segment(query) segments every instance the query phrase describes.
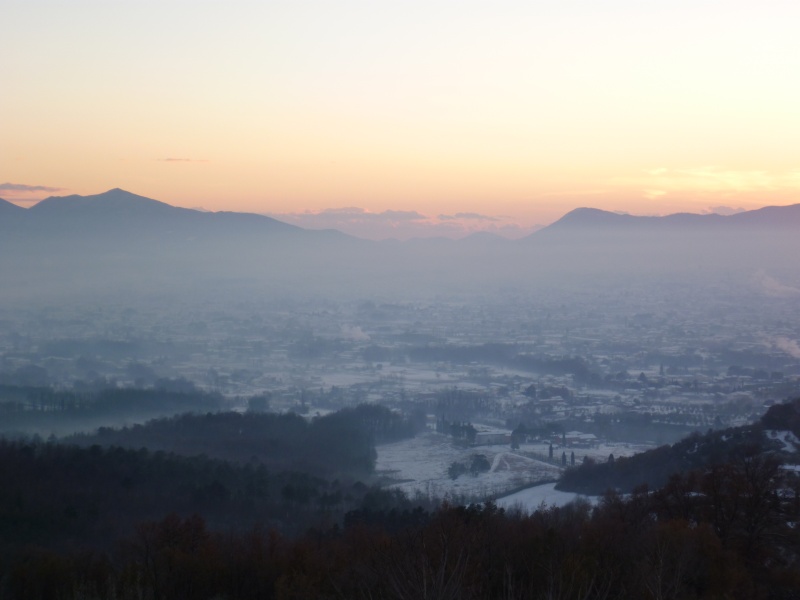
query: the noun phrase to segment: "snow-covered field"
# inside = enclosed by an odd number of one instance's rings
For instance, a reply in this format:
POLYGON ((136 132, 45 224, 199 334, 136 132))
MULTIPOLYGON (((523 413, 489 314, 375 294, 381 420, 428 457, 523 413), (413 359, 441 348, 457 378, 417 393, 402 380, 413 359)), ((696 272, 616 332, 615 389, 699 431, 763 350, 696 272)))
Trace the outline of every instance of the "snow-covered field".
MULTIPOLYGON (((376 473, 390 480, 389 486, 398 488, 412 496, 419 494, 426 496, 468 501, 477 501, 501 496, 512 490, 542 482, 552 481, 560 477, 561 468, 538 458, 546 459, 549 451, 549 443, 523 444, 518 450, 512 451, 508 445, 477 446, 465 447, 454 444, 453 439, 449 436, 428 431, 408 440, 377 446, 376 473), (448 475, 448 467, 456 461, 469 467, 472 455, 482 454, 491 466, 490 470, 474 475, 466 473, 454 479, 448 475)), ((607 460, 610 454, 614 454, 615 458, 632 455, 647 450, 647 446, 624 444, 599 444, 592 448, 562 448, 554 445, 554 457, 558 460, 564 451, 569 461, 571 452, 575 452, 577 465, 585 455, 599 461, 607 460)))
POLYGON ((391 485, 411 495, 419 493, 426 496, 445 497, 463 496, 470 500, 492 497, 511 489, 540 481, 552 480, 560 476, 560 468, 510 451, 507 446, 462 447, 454 445, 451 436, 430 432, 425 432, 412 439, 379 446, 376 472, 398 482, 391 485), (461 475, 453 481, 448 475, 448 467, 456 461, 468 464, 474 454, 483 454, 491 466, 489 471, 474 476, 468 473, 461 475))
POLYGON ((519 491, 510 495, 497 499, 496 503, 499 507, 507 509, 520 509, 526 512, 532 512, 543 506, 547 507, 554 506, 563 506, 573 501, 578 498, 583 498, 591 502, 596 501, 596 497, 581 496, 574 493, 555 490, 555 483, 547 483, 519 491))

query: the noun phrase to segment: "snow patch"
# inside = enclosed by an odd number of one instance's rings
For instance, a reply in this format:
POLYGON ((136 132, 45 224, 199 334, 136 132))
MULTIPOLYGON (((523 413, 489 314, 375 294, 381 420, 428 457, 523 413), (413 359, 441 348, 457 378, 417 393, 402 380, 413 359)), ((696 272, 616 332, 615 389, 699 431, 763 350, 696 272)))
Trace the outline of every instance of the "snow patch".
POLYGON ((570 492, 564 492, 555 489, 556 483, 548 483, 525 489, 510 495, 497 499, 496 503, 498 507, 507 509, 520 508, 527 512, 532 512, 544 506, 549 507, 553 506, 560 507, 565 505, 579 498, 584 498, 592 502, 596 502, 597 497, 589 497, 570 492))
POLYGON ((800 445, 800 441, 793 432, 784 430, 765 430, 765 433, 769 439, 781 442, 783 445, 782 451, 789 453, 796 453, 798 450, 798 445, 800 445))

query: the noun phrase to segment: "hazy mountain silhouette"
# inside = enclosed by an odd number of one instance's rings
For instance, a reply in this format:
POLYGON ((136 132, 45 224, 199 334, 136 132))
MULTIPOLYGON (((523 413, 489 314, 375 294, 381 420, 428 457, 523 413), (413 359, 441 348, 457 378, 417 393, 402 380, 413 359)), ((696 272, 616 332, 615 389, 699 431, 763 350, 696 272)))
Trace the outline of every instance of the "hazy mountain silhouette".
POLYGON ((668 279, 691 278, 694 286, 714 278, 729 277, 743 281, 760 271, 792 275, 791 257, 800 253, 800 204, 790 206, 770 207, 731 215, 679 213, 662 217, 621 214, 590 208, 578 208, 568 213, 551 225, 520 240, 521 244, 537 256, 546 258, 560 273, 574 277, 596 276, 607 280, 610 276, 645 277, 668 279))
POLYGON ((17 300, 34 294, 38 297, 108 293, 197 293, 234 286, 274 290, 304 290, 312 286, 329 289, 335 286, 355 289, 354 282, 360 277, 358 261, 371 254, 360 249, 368 242, 331 230, 311 231, 263 215, 229 212, 207 212, 176 207, 119 189, 113 189, 97 195, 50 197, 27 209, 4 209, 0 215, 0 271, 6 284, 0 293, 17 300))
POLYGON ((18 299, 31 294, 61 296, 67 289, 76 294, 99 290, 173 290, 174 294, 238 287, 252 293, 272 293, 279 289, 299 294, 367 294, 436 296, 443 293, 492 293, 496 290, 532 290, 566 286, 614 285, 623 279, 659 283, 670 280, 702 284, 711 277, 728 276, 747 282, 757 271, 779 278, 796 273, 794 259, 800 252, 800 206, 771 207, 730 216, 679 214, 662 217, 637 217, 588 208, 575 209, 548 227, 516 242, 485 232, 456 240, 442 239, 372 242, 333 231, 306 230, 262 215, 228 212, 209 212, 180 208, 115 188, 99 195, 51 197, 26 210, 6 202, 0 203, 0 267, 5 285, 0 293, 18 299))
MULTIPOLYGON (((117 188, 100 194, 85 196, 76 195, 48 198, 26 210, 0 198, 1 229, 10 215, 23 216, 25 234, 72 235, 133 234, 140 237, 218 235, 312 234, 322 238, 354 238, 333 230, 308 230, 259 214, 231 212, 210 212, 176 207, 117 188)), ((788 206, 773 206, 731 215, 679 213, 661 217, 621 214, 587 207, 574 209, 552 224, 521 239, 538 240, 578 232, 585 234, 656 232, 683 234, 689 231, 708 231, 713 232, 800 228, 800 204, 788 206)), ((478 232, 459 240, 460 245, 478 244, 485 246, 504 242, 504 238, 488 232, 478 232)), ((450 240, 421 239, 408 240, 410 245, 435 246, 450 240)))
POLYGON ((0 198, 0 217, 5 218, 14 215, 18 216, 25 213, 25 209, 22 208, 10 202, 0 198))
POLYGON ((738 225, 776 229, 792 229, 796 231, 800 228, 800 203, 788 206, 770 206, 755 210, 739 213, 726 217, 729 221, 738 225))
POLYGON ((214 213, 176 207, 119 189, 113 189, 101 194, 85 196, 77 195, 47 198, 27 210, 25 226, 29 234, 44 233, 57 236, 78 234, 82 236, 99 237, 113 236, 116 241, 129 237, 150 239, 157 238, 183 240, 199 236, 214 236, 235 234, 244 235, 301 232, 299 228, 262 215, 224 212, 214 213))
POLYGON ((525 239, 535 239, 556 234, 571 232, 584 232, 601 233, 605 231, 614 233, 627 232, 649 232, 659 231, 670 233, 682 234, 692 230, 709 231, 735 231, 739 232, 743 229, 761 230, 766 229, 783 229, 800 227, 800 204, 786 206, 773 206, 731 215, 679 213, 665 216, 638 216, 616 213, 593 208, 578 208, 571 211, 549 226, 526 237, 525 239))

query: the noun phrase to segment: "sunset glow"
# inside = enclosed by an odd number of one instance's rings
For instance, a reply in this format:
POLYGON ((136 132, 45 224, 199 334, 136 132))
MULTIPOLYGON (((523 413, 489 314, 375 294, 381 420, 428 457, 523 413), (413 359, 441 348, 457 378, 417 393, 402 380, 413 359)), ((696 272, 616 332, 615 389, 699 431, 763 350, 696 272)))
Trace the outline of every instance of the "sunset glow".
MULTIPOLYGON (((332 209, 355 208, 372 215, 399 210, 419 214, 417 234, 458 235, 483 228, 516 237, 581 205, 640 214, 726 211, 800 202, 800 82, 800 4, 779 1, 641 3, 624 0, 548 2, 195 2, 11 0, 2 7, 4 42, 0 60, 2 132, 0 155, 0 197, 25 206, 50 195, 93 194, 117 187, 179 206, 264 213, 309 226, 321 226, 332 209)), ((365 223, 359 230, 371 237, 383 237, 365 223)))

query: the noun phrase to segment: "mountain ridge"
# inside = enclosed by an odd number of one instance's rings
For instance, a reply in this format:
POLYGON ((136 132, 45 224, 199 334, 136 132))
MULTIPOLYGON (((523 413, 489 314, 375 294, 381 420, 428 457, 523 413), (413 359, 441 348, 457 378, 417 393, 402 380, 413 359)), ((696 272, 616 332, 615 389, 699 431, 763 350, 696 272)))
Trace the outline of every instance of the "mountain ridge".
POLYGON ((0 214, 6 215, 9 214, 21 214, 25 212, 25 209, 6 200, 0 197, 0 214))
MULTIPOLYGON (((51 196, 26 209, 0 199, 0 215, 20 218, 28 227, 47 221, 51 230, 68 229, 74 232, 82 223, 100 232, 105 225, 117 227, 124 223, 128 229, 137 222, 141 225, 151 219, 157 220, 162 228, 167 225, 184 229, 188 235, 194 227, 206 234, 212 233, 215 227, 228 228, 235 233, 238 229, 247 230, 249 234, 277 233, 323 232, 329 238, 365 239, 333 229, 324 230, 306 229, 262 214, 232 211, 205 211, 179 207, 118 188, 114 188, 98 194, 86 195, 51 196)), ((591 207, 581 207, 573 209, 551 224, 516 241, 544 240, 559 235, 579 233, 603 234, 607 232, 620 233, 683 233, 693 231, 740 231, 744 229, 781 229, 800 228, 800 203, 786 206, 768 206, 731 215, 688 213, 683 212, 662 216, 643 216, 613 212, 591 207)), ((454 241, 466 244, 493 244, 507 240, 489 232, 474 232, 454 241)), ((413 238, 403 243, 412 245, 422 243, 419 239, 413 238)))
POLYGON ((459 239, 436 239, 373 241, 332 230, 305 229, 262 215, 233 212, 206 212, 174 206, 118 189, 91 196, 52 197, 30 208, 10 208, 0 213, 0 266, 7 293, 21 298, 27 294, 98 293, 110 288, 130 290, 196 288, 202 285, 217 286, 223 281, 265 290, 347 296, 414 292, 425 298, 441 293, 485 293, 489 290, 540 290, 555 286, 585 285, 589 282, 690 280, 698 284, 723 275, 747 282, 757 273, 768 273, 792 292, 797 289, 795 257, 800 253, 800 238, 791 216, 800 207, 776 207, 738 218, 715 216, 634 217, 585 208, 570 212, 557 223, 519 240, 506 240, 487 233, 459 239), (686 219, 720 224, 683 229, 677 224, 686 219), (580 227, 564 226, 575 220, 586 224, 580 227))
POLYGON ((552 224, 521 239, 535 239, 543 234, 549 236, 555 233, 570 233, 580 231, 591 231, 595 233, 606 231, 621 232, 652 231, 675 232, 690 230, 738 230, 742 228, 771 228, 782 229, 800 227, 800 203, 782 206, 768 206, 731 215, 688 213, 683 212, 662 216, 640 216, 623 213, 617 213, 596 208, 584 207, 573 209, 552 224))
POLYGON ((28 209, 28 213, 49 218, 95 218, 102 217, 114 219, 127 218, 146 218, 153 217, 177 219, 181 218, 193 220, 198 223, 224 220, 228 221, 248 219, 288 231, 296 231, 300 228, 263 215, 226 211, 210 212, 178 207, 118 188, 114 188, 99 194, 83 196, 78 195, 62 196, 50 196, 28 209))

